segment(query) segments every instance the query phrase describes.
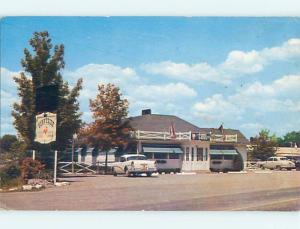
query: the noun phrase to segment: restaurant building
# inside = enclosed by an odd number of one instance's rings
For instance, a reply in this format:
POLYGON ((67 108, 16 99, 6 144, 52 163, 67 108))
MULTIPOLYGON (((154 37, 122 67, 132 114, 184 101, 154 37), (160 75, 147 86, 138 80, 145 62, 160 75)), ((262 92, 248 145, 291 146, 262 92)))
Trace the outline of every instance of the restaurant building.
POLYGON ((127 118, 133 130, 131 137, 135 140, 136 148, 132 150, 145 155, 150 159, 152 159, 163 163, 159 166, 164 166, 163 162, 165 161, 165 165, 168 166, 166 162, 171 163, 182 171, 206 170, 210 170, 210 158, 214 155, 219 155, 226 154, 231 155, 240 154, 245 163, 247 159, 247 146, 249 142, 243 134, 238 130, 228 129, 224 129, 223 125, 219 128, 201 128, 190 123, 176 116, 170 115, 151 114, 151 109, 141 111, 143 115, 127 118))

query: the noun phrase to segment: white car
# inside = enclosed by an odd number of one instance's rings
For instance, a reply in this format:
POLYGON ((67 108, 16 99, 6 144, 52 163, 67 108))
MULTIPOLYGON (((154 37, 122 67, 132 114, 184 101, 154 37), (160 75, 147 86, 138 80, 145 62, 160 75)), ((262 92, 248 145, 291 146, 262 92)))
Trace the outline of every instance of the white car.
POLYGON ((287 157, 271 157, 267 159, 267 160, 263 165, 262 163, 262 168, 275 169, 279 170, 284 169, 290 170, 295 168, 295 163, 294 163, 286 158, 287 157))
POLYGON ((151 176, 152 174, 157 172, 157 166, 156 161, 153 161, 147 160, 146 156, 139 154, 128 154, 120 157, 120 161, 118 162, 113 163, 113 175, 116 176, 119 174, 124 174, 128 176, 134 175, 133 176, 141 174, 146 174, 147 176, 151 176))

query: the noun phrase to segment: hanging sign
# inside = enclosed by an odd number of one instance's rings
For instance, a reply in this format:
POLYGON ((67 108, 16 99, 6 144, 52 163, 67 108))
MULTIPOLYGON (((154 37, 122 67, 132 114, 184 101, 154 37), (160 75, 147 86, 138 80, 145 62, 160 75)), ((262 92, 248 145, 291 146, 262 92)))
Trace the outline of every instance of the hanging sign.
POLYGON ((37 115, 36 116, 36 132, 35 141, 36 141, 42 144, 47 144, 51 142, 56 141, 56 132, 57 116, 56 114, 48 112, 47 112, 37 115))

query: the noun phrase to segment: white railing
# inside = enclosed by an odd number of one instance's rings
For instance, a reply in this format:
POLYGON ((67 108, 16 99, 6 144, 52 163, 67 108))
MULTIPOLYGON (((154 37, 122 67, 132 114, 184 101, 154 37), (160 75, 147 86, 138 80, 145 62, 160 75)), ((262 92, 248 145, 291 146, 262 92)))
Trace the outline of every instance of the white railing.
POLYGON ((132 137, 139 140, 145 139, 144 140, 150 139, 157 140, 168 140, 172 139, 181 140, 192 140, 190 139, 206 141, 219 142, 237 142, 237 135, 225 135, 215 134, 209 135, 200 133, 184 132, 176 132, 176 139, 175 137, 173 138, 171 137, 169 132, 164 132, 146 131, 142 131, 138 130, 136 131, 132 131, 131 133, 131 137, 132 137))
POLYGON ((137 139, 149 139, 168 140, 172 139, 181 140, 190 140, 191 138, 191 132, 176 132, 176 137, 171 137, 169 132, 162 132, 146 131, 142 131, 138 130, 138 131, 133 132, 132 131, 131 136, 137 139))
POLYGON ((223 141, 228 142, 237 142, 237 134, 233 135, 225 135, 225 140, 223 141))
POLYGON ((237 142, 237 137, 236 133, 235 135, 225 135, 215 134, 211 136, 210 141, 215 142, 237 142))

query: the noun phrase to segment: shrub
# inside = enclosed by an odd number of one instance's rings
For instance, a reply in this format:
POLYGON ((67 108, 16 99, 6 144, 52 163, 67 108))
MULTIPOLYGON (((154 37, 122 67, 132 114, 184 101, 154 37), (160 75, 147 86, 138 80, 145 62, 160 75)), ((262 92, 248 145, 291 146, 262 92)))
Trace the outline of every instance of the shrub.
POLYGON ((19 184, 21 180, 20 181, 21 170, 18 164, 12 163, 9 164, 0 169, 0 185, 1 187, 15 185, 19 184))
POLYGON ((42 165, 40 161, 34 160, 31 158, 26 158, 22 161, 21 165, 21 169, 22 177, 24 180, 33 179, 31 178, 36 178, 36 176, 40 174, 40 172, 44 169, 44 165, 42 165))

